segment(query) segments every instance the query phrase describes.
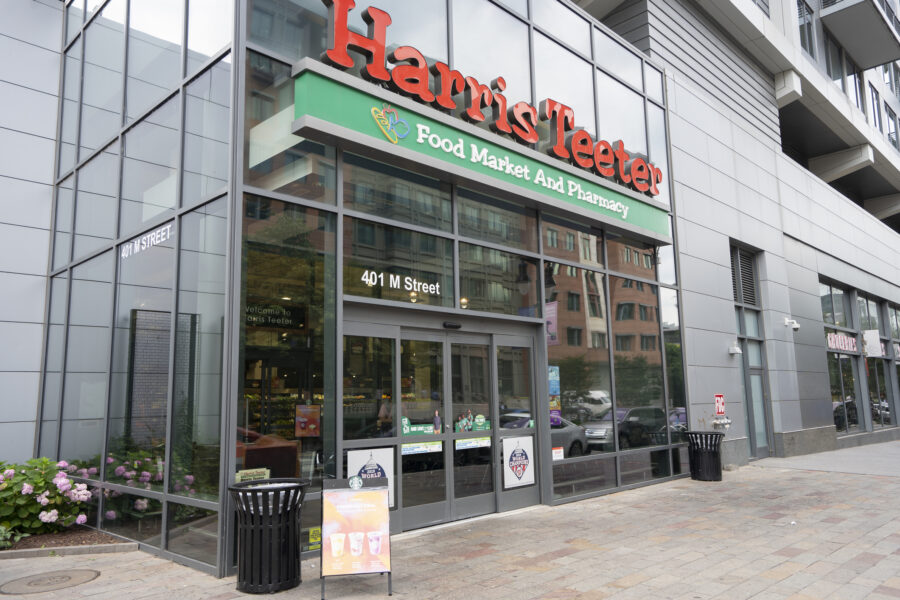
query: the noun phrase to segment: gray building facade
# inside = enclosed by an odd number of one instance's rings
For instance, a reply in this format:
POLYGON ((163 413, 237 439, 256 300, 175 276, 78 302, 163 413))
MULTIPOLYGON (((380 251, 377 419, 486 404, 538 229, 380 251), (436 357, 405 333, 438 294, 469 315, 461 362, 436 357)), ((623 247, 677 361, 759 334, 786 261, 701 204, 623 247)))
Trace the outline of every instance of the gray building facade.
POLYGON ((312 552, 323 544, 318 516, 320 481, 358 472, 361 457, 384 462, 395 475, 392 532, 538 503, 556 504, 681 476, 687 472, 686 430, 723 429, 726 465, 900 438, 900 292, 898 234, 900 171, 896 116, 900 111, 900 42, 892 2, 653 0, 434 0, 412 3, 297 0, 15 1, 0 32, 0 41, 24 59, 6 62, 0 97, 5 106, 0 227, 6 230, 0 275, 10 292, 0 304, 0 326, 10 343, 0 356, 0 378, 7 390, 0 432, 0 460, 13 461, 40 454, 65 461, 98 492, 90 523, 166 556, 221 575, 234 569, 228 483, 259 475, 312 478, 303 547, 312 552), (534 480, 506 472, 513 447, 527 450, 534 480), (352 33, 346 63, 339 54, 342 27, 352 33), (867 44, 855 45, 853 27, 871 30, 867 44), (360 16, 369 6, 373 29, 360 16))

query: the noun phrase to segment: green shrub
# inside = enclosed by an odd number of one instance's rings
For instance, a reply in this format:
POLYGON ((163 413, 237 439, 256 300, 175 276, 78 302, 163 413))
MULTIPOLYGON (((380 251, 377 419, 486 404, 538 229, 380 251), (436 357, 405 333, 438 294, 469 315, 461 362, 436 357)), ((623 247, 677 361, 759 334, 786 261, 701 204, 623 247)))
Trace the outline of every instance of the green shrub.
POLYGON ((70 466, 64 461, 56 463, 47 458, 35 458, 23 464, 8 464, 0 462, 0 527, 6 528, 12 534, 37 534, 58 531, 75 523, 82 524, 88 521, 84 511, 88 508, 92 495, 86 484, 73 482, 68 476, 70 466))

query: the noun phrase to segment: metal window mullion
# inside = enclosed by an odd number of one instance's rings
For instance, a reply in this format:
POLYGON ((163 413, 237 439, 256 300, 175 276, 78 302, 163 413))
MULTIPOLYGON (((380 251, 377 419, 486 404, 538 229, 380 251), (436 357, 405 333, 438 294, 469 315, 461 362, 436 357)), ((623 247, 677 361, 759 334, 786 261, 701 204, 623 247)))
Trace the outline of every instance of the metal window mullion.
POLYGON ((169 356, 168 362, 169 370, 167 381, 166 421, 165 430, 167 438, 165 445, 165 466, 163 481, 163 488, 164 508, 162 516, 160 549, 166 549, 168 541, 168 519, 169 505, 165 500, 168 494, 172 464, 172 448, 174 436, 173 426, 175 374, 177 345, 176 345, 178 321, 178 291, 180 287, 180 254, 183 236, 183 224, 184 216, 175 219, 177 236, 176 237, 172 267, 173 271, 170 323, 169 356))
MULTIPOLYGON (((611 406, 612 416, 616 415, 618 400, 616 390, 615 362, 613 340, 613 322, 610 310, 611 304, 611 282, 609 274, 605 276, 604 296, 606 307, 607 321, 609 325, 607 329, 608 348, 609 360, 611 396, 611 406)), ((622 487, 621 466, 618 456, 618 428, 617 419, 613 418, 612 423, 613 444, 616 470, 616 487, 622 487)), ((605 249, 605 235, 604 237, 604 251, 605 249)))
POLYGON ((122 65, 122 81, 121 90, 122 96, 120 106, 120 121, 117 129, 121 131, 122 127, 127 121, 126 115, 127 103, 126 99, 127 95, 128 75, 128 63, 129 51, 131 6, 132 2, 130 0, 126 2, 126 10, 124 28, 123 52, 122 65))
MULTIPOLYGON (((231 104, 229 180, 226 207, 225 285, 223 346, 220 385, 220 426, 218 535, 216 553, 216 573, 220 578, 231 572, 230 552, 234 539, 233 516, 228 489, 236 469, 236 458, 235 454, 237 425, 236 419, 239 390, 241 323, 241 272, 242 212, 237 209, 242 203, 243 170, 242 166, 244 141, 243 117, 245 108, 243 100, 243 74, 246 39, 243 24, 246 11, 246 0, 236 0, 233 5, 234 12, 232 41, 231 104)), ((182 48, 185 61, 187 49, 186 42, 182 48)), ((185 17, 184 30, 186 36, 187 22, 185 17)))
MULTIPOLYGON (((343 259, 344 220, 343 216, 344 192, 343 149, 335 148, 335 181, 336 189, 335 193, 337 210, 335 229, 335 246, 334 250, 335 270, 335 334, 336 338, 335 347, 335 425, 335 476, 340 479, 343 475, 344 430, 343 419, 343 326, 343 259)), ((395 413, 400 409, 399 395, 393 395, 395 413)), ((399 425, 399 419, 393 422, 399 425)), ((394 380, 399 380, 395 373, 394 380)))
MULTIPOLYGON (((104 434, 102 442, 101 463, 99 477, 100 481, 106 482, 106 458, 108 454, 110 418, 109 417, 112 400, 112 391, 113 365, 116 348, 115 341, 116 320, 118 311, 118 291, 119 257, 113 251, 111 281, 111 305, 112 309, 109 321, 109 354, 107 366, 106 403, 103 419, 103 430, 104 434)), ((103 512, 101 508, 98 512, 98 522, 103 512)))
POLYGON ((461 279, 462 281, 459 247, 460 242, 459 238, 458 195, 458 186, 455 185, 451 187, 451 203, 452 231, 454 236, 452 242, 452 269, 454 289, 453 304, 453 308, 461 308, 461 279))

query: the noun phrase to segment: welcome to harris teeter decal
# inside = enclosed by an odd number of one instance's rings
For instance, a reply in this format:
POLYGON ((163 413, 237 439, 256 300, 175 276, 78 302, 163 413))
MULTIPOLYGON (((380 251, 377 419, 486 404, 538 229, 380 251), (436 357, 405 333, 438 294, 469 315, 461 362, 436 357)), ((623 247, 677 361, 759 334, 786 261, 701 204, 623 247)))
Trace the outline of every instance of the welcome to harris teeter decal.
POLYGON ((415 122, 415 114, 408 115, 414 122, 412 126, 402 117, 397 109, 388 105, 373 106, 370 111, 374 122, 382 134, 390 143, 397 144, 409 137, 417 146, 426 146, 445 153, 445 159, 460 162, 475 163, 509 177, 532 184, 537 189, 559 193, 617 214, 626 221, 631 206, 620 201, 610 199, 591 190, 580 181, 535 165, 530 161, 515 157, 511 158, 508 153, 500 154, 492 151, 494 147, 461 137, 447 136, 435 131, 431 125, 415 122))

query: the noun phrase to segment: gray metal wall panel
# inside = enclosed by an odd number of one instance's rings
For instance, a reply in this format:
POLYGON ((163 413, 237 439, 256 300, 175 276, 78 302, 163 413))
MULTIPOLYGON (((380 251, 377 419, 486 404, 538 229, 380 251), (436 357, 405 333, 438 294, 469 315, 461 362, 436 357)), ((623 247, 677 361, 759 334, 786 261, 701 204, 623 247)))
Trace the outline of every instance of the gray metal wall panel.
POLYGON ((35 228, 47 228, 50 222, 52 190, 51 185, 6 177, 0 177, 0 189, 3 193, 0 197, 0 223, 11 225, 18 225, 35 228))
POLYGON ((40 376, 49 235, 57 112, 60 30, 62 22, 62 3, 31 0, 5 3, 0 24, 0 55, 7 59, 0 61, 0 104, 4 109, 0 117, 0 288, 5 292, 0 299, 0 339, 16 341, 0 346, 0 387, 4 394, 0 404, 0 459, 14 461, 30 458, 33 449, 40 376))

